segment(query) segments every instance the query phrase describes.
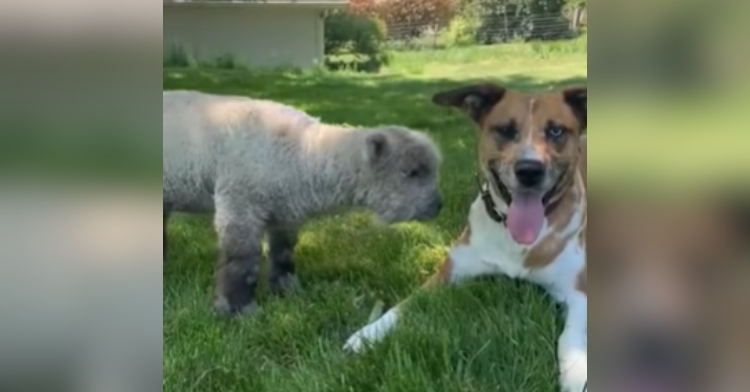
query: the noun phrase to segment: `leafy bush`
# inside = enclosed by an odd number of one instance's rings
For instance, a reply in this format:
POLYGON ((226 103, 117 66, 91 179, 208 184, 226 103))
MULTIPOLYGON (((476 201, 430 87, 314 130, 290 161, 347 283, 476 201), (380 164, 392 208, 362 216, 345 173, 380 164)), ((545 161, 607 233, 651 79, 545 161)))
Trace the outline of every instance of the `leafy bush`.
POLYGON ((428 30, 436 30, 444 28, 456 14, 456 10, 459 0, 350 0, 349 6, 351 11, 356 14, 374 17, 386 23, 391 38, 398 40, 409 39, 418 37, 428 30))
POLYGON ((336 11, 327 16, 325 22, 325 52, 328 57, 328 63, 333 64, 333 58, 353 58, 353 61, 362 62, 369 68, 378 68, 388 62, 388 54, 385 47, 385 43, 387 36, 387 30, 384 23, 374 18, 343 11, 336 11))
POLYGON ((359 15, 363 15, 373 17, 377 17, 377 10, 378 6, 377 4, 377 0, 349 0, 348 7, 349 11, 355 14, 359 15))
POLYGON ((481 21, 477 16, 471 16, 459 15, 452 19, 448 27, 441 35, 441 44, 445 46, 467 46, 476 44, 481 21))
POLYGON ((538 40, 554 40, 572 37, 567 20, 563 15, 563 9, 570 0, 462 0, 459 11, 461 15, 474 15, 480 19, 480 25, 477 31, 477 42, 488 44, 503 42, 538 40))
POLYGON ((217 57, 211 62, 209 62, 209 65, 219 69, 233 70, 234 69, 244 69, 245 67, 237 61, 235 57, 231 53, 227 53, 217 57))
POLYGON ((431 29, 436 30, 447 26, 456 13, 457 4, 457 0, 379 0, 375 11, 378 17, 385 21, 393 38, 399 39, 416 37, 422 34, 426 30, 431 29))
POLYGON ((172 67, 190 67, 195 65, 195 61, 187 52, 182 45, 176 44, 174 43, 169 45, 168 51, 164 54, 163 61, 163 66, 172 67))

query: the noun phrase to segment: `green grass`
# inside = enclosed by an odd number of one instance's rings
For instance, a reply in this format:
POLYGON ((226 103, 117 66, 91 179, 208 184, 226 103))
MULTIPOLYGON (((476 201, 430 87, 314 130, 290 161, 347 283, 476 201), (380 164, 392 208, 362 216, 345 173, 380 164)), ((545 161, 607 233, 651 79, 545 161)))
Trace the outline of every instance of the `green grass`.
POLYGON ((414 53, 397 53, 390 68, 378 75, 322 72, 259 72, 191 69, 164 69, 164 89, 186 89, 269 98, 297 106, 328 122, 364 125, 395 123, 425 130, 437 140, 445 156, 441 186, 446 206, 439 219, 431 223, 373 227, 367 215, 355 214, 318 220, 308 225, 295 252, 303 291, 285 298, 262 297, 262 309, 255 317, 224 320, 213 315, 210 305, 217 248, 209 217, 175 217, 170 228, 172 259, 164 266, 164 391, 369 392, 485 391, 530 392, 556 391, 555 340, 561 329, 557 307, 536 287, 502 278, 481 280, 419 296, 394 334, 373 350, 358 356, 347 355, 340 349, 348 336, 366 323, 370 313, 379 300, 390 306, 412 293, 440 264, 451 242, 462 230, 468 208, 475 195, 475 132, 469 120, 453 111, 431 105, 430 95, 440 90, 484 79, 500 80, 514 89, 537 90, 586 81, 586 51, 528 47, 474 48, 414 53))

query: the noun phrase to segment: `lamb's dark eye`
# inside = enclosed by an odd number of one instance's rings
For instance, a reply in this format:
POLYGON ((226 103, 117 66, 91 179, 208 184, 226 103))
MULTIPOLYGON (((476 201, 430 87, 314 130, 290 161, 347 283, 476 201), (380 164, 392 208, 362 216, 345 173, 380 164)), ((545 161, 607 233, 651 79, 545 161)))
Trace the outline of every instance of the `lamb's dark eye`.
POLYGON ((423 176, 427 173, 427 169, 424 167, 419 167, 405 172, 406 177, 413 179, 421 178, 423 176))
POLYGON ((555 140, 559 139, 565 135, 565 131, 562 127, 555 125, 551 125, 546 128, 545 133, 548 138, 555 140))
POLYGON ((508 124, 510 125, 498 126, 494 127, 493 129, 496 134, 504 139, 508 139, 511 140, 516 138, 518 134, 518 131, 514 124, 508 124))

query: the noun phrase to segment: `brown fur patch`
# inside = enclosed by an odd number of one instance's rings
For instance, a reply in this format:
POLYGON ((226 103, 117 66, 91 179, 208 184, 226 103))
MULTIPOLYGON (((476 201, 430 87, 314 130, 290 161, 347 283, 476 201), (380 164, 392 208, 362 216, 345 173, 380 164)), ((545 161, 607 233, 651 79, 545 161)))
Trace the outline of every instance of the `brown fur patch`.
POLYGON ((453 269, 453 261, 450 255, 448 255, 443 262, 440 267, 438 271, 434 274, 423 284, 422 288, 425 289, 438 286, 445 284, 450 281, 450 277, 452 273, 453 269))
MULTIPOLYGON (((453 261, 449 254, 443 262, 437 272, 433 274, 430 278, 426 280, 419 290, 427 290, 445 285, 450 282, 453 269, 453 261)), ((404 308, 413 297, 413 296, 405 299, 398 303, 394 308, 397 311, 404 308)))
MULTIPOLYGON (((529 251, 524 262, 525 267, 533 269, 543 268, 550 264, 563 249, 567 243, 571 241, 575 235, 563 236, 557 234, 570 224, 575 214, 576 206, 580 203, 585 203, 585 192, 579 176, 575 178, 580 179, 576 182, 577 186, 569 188, 563 195, 559 205, 548 218, 552 231, 529 251)), ((585 225, 586 216, 584 212, 581 224, 585 225)))
POLYGON ((462 233, 456 241, 456 244, 469 245, 471 241, 471 234, 472 232, 470 224, 466 226, 466 227, 462 233))
MULTIPOLYGON (((450 277, 453 269, 453 261, 449 253, 437 272, 428 279, 422 287, 425 288, 442 285, 450 281, 450 277)), ((456 240, 453 246, 462 245, 469 245, 471 240, 471 226, 469 223, 465 228, 460 236, 456 240)))

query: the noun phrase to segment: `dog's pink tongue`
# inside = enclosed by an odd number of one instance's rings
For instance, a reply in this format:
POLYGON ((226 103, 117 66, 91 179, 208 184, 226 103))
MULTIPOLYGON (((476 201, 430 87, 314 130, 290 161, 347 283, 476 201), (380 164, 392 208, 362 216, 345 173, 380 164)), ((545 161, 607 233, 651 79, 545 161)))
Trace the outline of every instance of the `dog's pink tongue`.
POLYGON ((515 194, 507 212, 507 226, 513 239, 520 244, 529 245, 533 243, 538 237, 543 226, 544 220, 544 208, 542 200, 542 195, 534 194, 515 194))

